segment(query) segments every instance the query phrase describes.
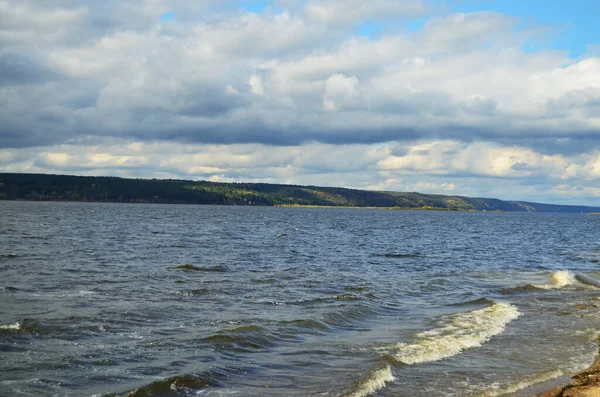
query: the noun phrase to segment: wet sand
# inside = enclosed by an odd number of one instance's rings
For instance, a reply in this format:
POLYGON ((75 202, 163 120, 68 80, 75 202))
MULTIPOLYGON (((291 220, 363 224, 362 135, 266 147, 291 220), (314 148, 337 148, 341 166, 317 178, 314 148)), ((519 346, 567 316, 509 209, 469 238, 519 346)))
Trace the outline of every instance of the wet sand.
MULTIPOLYGON (((600 397, 600 351, 594 363, 590 367, 574 375, 571 382, 566 385, 557 387, 543 392, 536 395, 536 397, 600 397)), ((600 344, 600 337, 599 339, 599 346, 600 344)))

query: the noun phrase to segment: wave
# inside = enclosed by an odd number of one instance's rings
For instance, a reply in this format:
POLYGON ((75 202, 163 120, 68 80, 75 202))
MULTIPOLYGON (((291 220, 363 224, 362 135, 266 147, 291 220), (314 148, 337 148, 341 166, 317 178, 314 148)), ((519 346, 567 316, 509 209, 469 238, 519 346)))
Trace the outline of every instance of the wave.
POLYGON ((210 272, 226 272, 228 271, 227 267, 223 266, 224 265, 208 266, 202 267, 194 266, 190 264, 187 264, 183 265, 171 267, 171 269, 182 270, 187 271, 210 272))
POLYGON ((375 294, 368 293, 363 295, 347 293, 326 297, 304 298, 291 301, 283 301, 261 300, 260 303, 267 303, 273 305, 284 305, 301 306, 305 306, 324 303, 329 303, 337 301, 358 301, 367 299, 370 300, 375 298, 375 294))
POLYGON ((409 365, 440 360, 458 354, 465 349, 480 346, 494 336, 503 333, 506 325, 521 315, 513 305, 505 303, 494 302, 491 306, 469 312, 455 314, 442 318, 434 329, 416 334, 413 343, 400 343, 395 346, 396 350, 392 357, 397 361, 409 365))
POLYGON ((571 272, 566 270, 558 271, 551 274, 551 283, 541 284, 528 284, 526 285, 502 289, 496 292, 502 294, 508 294, 525 291, 545 290, 560 289, 570 285, 577 284, 578 280, 576 275, 571 272))
POLYGON ((362 299, 363 298, 359 295, 353 294, 342 294, 333 296, 332 297, 331 299, 336 300, 346 300, 353 301, 362 299))
POLYGON ((339 310, 327 313, 321 316, 320 320, 327 325, 337 327, 342 327, 342 328, 350 326, 356 323, 369 317, 377 313, 367 305, 355 305, 339 310))
POLYGON ((219 386, 219 383, 207 376, 199 376, 186 374, 158 381, 142 387, 136 390, 122 394, 109 394, 109 396, 122 397, 142 397, 162 395, 189 395, 190 392, 196 392, 209 388, 219 386))
POLYGON ((1 288, 0 286, 0 291, 13 292, 21 292, 22 290, 18 288, 9 286, 2 286, 1 288))
POLYGON ((576 283, 577 281, 574 274, 569 271, 558 271, 551 274, 551 279, 552 283, 548 284, 532 285, 534 288, 547 290, 552 289, 558 289, 576 283))
POLYGON ((349 291, 362 291, 369 290, 369 287, 364 285, 357 285, 355 286, 348 286, 344 288, 344 290, 349 291))
POLYGON ((488 387, 488 389, 482 392, 475 394, 474 397, 496 397, 508 394, 511 394, 524 389, 559 377, 565 374, 560 370, 556 370, 528 376, 513 383, 503 385, 495 383, 488 387))
POLYGON ((419 253, 385 253, 383 254, 377 253, 373 255, 377 257, 394 258, 407 258, 420 257, 423 256, 419 253))
POLYGON ((17 257, 17 254, 13 253, 3 253, 5 254, 0 254, 0 257, 5 258, 13 258, 17 257))
POLYGON ((293 328, 306 330, 319 333, 329 330, 329 327, 325 324, 321 322, 316 320, 306 319, 299 319, 297 320, 283 321, 282 324, 287 327, 292 326, 293 328))
POLYGON ((195 296, 203 296, 212 295, 213 291, 209 289, 203 288, 201 289, 191 289, 179 291, 173 293, 174 295, 195 296))
POLYGON ((467 306, 486 305, 490 305, 495 303, 495 301, 489 299, 484 297, 480 298, 479 298, 468 301, 450 304, 447 305, 450 306, 467 306))
POLYGON ((387 367, 373 372, 366 378, 357 382, 356 386, 352 392, 345 394, 345 397, 365 397, 369 395, 374 394, 378 391, 385 387, 387 383, 391 383, 395 380, 392 374, 391 369, 388 365, 387 367))
POLYGON ((0 325, 0 330, 21 330, 23 329, 21 324, 18 322, 14 322, 16 323, 4 325, 0 325))
POLYGON ((207 337, 201 339, 197 342, 211 344, 215 348, 219 350, 242 352, 250 352, 269 349, 275 346, 281 341, 281 337, 269 332, 263 327, 255 325, 244 325, 217 332, 207 337))

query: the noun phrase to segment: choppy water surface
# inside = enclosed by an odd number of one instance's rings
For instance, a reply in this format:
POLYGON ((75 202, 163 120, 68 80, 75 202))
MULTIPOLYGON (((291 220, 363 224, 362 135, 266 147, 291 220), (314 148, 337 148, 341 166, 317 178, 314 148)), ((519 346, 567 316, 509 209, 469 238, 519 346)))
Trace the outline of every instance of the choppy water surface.
POLYGON ((577 282, 573 274, 580 272, 600 279, 600 217, 576 215, 438 212, 66 203, 0 202, 0 396, 101 396, 136 391, 135 396, 442 396, 526 395, 522 389, 549 379, 562 380, 567 374, 591 364, 597 349, 595 339, 600 331, 600 290, 577 282))

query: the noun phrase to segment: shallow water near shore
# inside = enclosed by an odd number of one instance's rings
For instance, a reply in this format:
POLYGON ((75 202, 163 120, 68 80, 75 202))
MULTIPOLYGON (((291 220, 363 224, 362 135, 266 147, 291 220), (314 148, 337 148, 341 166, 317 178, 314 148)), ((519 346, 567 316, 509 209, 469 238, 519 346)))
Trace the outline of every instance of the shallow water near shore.
POLYGON ((577 214, 477 213, 127 204, 0 202, 0 396, 95 396, 136 394, 162 396, 470 396, 527 395, 526 387, 566 376, 591 364, 597 351, 596 338, 600 332, 600 289, 578 282, 577 271, 600 280, 600 218, 577 214))

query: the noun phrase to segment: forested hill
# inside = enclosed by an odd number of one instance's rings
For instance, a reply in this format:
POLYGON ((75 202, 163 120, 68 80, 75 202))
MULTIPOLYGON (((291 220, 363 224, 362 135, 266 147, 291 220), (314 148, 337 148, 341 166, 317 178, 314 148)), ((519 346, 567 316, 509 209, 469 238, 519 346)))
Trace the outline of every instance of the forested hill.
POLYGON ((141 179, 126 179, 114 177, 90 177, 59 175, 0 173, 0 200, 79 201, 142 203, 208 204, 227 205, 260 205, 265 206, 288 205, 316 206, 381 207, 394 207, 410 209, 435 209, 540 212, 599 212, 600 208, 577 206, 554 205, 493 199, 413 193, 356 190, 341 188, 252 183, 220 183, 200 181, 141 179))

